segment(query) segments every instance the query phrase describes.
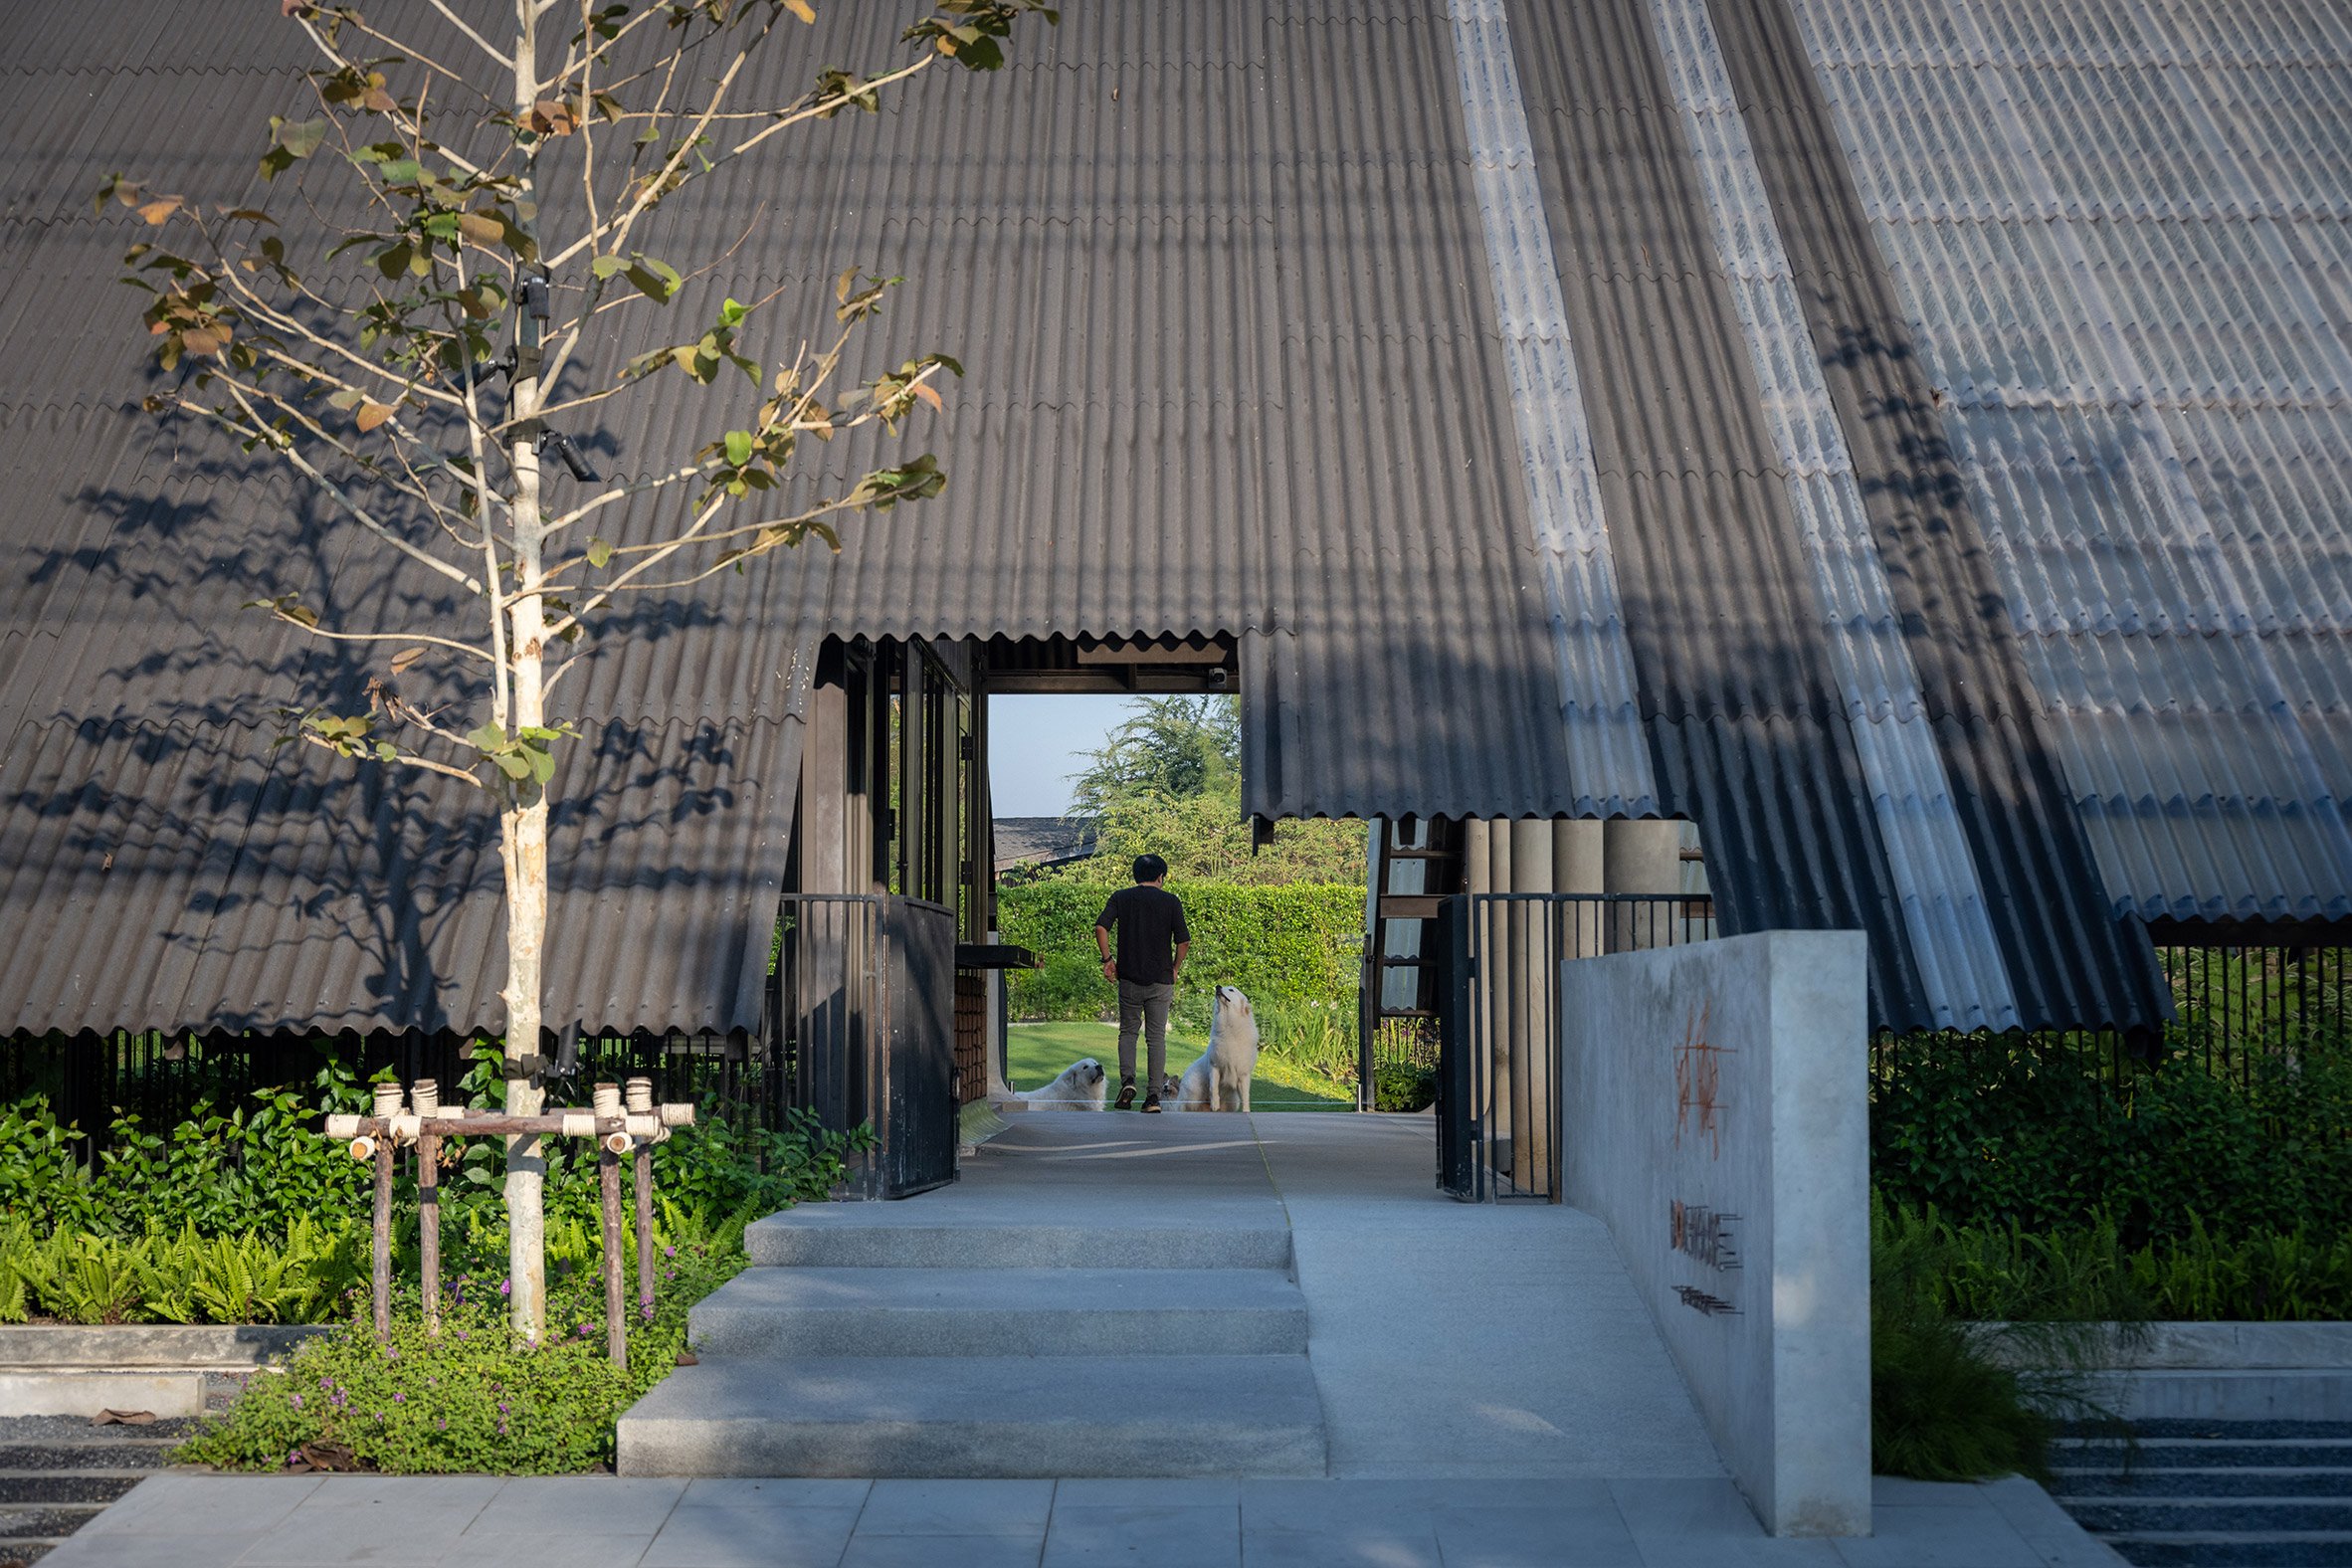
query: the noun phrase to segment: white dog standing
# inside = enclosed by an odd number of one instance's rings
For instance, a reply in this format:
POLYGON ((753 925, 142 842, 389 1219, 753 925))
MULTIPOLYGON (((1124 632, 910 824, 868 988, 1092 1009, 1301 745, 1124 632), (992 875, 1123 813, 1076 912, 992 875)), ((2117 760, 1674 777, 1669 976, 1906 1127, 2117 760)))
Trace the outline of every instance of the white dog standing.
POLYGON ((1249 1000, 1237 987, 1220 985, 1217 989, 1208 1050, 1187 1069, 1173 1093, 1174 1110, 1247 1110, 1250 1105, 1251 1084, 1260 1046, 1260 1035, 1249 1000))
POLYGON ((1050 1081, 1033 1089, 1016 1092, 1016 1096, 1037 1110, 1102 1110, 1105 1096, 1105 1070, 1095 1058, 1084 1058, 1074 1064, 1050 1081))

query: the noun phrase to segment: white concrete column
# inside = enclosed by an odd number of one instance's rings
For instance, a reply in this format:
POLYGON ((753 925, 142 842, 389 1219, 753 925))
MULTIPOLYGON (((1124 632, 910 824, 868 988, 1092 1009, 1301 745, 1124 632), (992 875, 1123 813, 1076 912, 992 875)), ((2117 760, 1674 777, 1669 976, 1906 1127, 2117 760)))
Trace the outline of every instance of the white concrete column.
MULTIPOLYGON (((1680 888, 1679 851, 1680 827, 1673 819, 1612 820, 1604 825, 1604 889, 1612 894, 1678 895, 1680 888)), ((1665 931, 1656 928, 1657 913, 1651 909, 1634 906, 1615 911, 1611 923, 1609 949, 1616 952, 1665 943, 1665 931)))
MULTIPOLYGON (((1557 1013, 1553 998, 1559 957, 1552 908, 1538 902, 1510 906, 1512 1027, 1510 1057, 1514 1070, 1509 1086, 1512 1126, 1516 1129, 1511 1152, 1511 1179, 1522 1188, 1549 1186, 1551 1156, 1549 1097, 1553 1091, 1557 1013)), ((1510 825, 1513 892, 1543 894, 1553 891, 1554 824, 1548 820, 1515 821, 1510 825)))
MULTIPOLYGON (((1577 819, 1553 823, 1552 888, 1559 893, 1605 893, 1605 824, 1599 820, 1577 819)), ((1563 908, 1562 958, 1595 956, 1605 950, 1603 923, 1597 905, 1563 908)))

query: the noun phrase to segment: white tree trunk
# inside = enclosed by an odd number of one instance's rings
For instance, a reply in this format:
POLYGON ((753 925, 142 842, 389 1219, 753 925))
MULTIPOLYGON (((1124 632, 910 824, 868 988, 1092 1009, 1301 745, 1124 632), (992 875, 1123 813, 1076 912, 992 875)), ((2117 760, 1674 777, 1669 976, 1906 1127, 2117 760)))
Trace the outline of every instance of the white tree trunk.
MULTIPOLYGON (((501 814, 501 852, 507 919, 506 1054, 509 1063, 541 1053, 542 973, 547 906, 546 798, 541 789, 508 785, 507 803, 501 814)), ((504 1194, 509 1228, 510 1316, 515 1331, 535 1341, 545 1334, 545 1291, 543 1197, 545 1159, 535 1136, 509 1136, 504 1194)), ((506 612, 510 666, 509 734, 544 723, 542 601, 527 592, 506 612)), ((536 589, 543 581, 540 479, 534 442, 519 433, 508 444, 515 482, 512 538, 519 590, 536 589)), ((537 97, 534 0, 516 0, 518 27, 514 87, 516 113, 526 121, 537 97)), ((530 1115, 542 1109, 543 1093, 526 1074, 506 1079, 507 1110, 530 1115)), ((538 376, 517 374, 512 385, 511 418, 532 420, 541 404, 538 376)), ((517 209, 529 213, 534 196, 535 157, 527 159, 517 209)), ((526 310, 516 315, 517 331, 536 343, 539 329, 526 310)))

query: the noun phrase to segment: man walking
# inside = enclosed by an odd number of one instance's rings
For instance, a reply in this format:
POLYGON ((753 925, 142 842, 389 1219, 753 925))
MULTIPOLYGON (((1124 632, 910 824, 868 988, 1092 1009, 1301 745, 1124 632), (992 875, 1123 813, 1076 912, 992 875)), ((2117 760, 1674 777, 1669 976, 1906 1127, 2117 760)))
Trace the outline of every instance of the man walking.
POLYGON ((1139 1027, 1148 1039, 1148 1076, 1143 1111, 1160 1112, 1159 1088, 1165 1079, 1165 1034, 1170 1005, 1189 947, 1189 930, 1181 901, 1163 888, 1168 867, 1160 856, 1145 853, 1131 865, 1135 884, 1111 894, 1094 926, 1104 976, 1116 982, 1119 1008, 1118 1050, 1121 1079, 1116 1108, 1132 1108, 1135 1091, 1136 1040, 1139 1027), (1114 929, 1118 940, 1115 959, 1110 946, 1114 929))

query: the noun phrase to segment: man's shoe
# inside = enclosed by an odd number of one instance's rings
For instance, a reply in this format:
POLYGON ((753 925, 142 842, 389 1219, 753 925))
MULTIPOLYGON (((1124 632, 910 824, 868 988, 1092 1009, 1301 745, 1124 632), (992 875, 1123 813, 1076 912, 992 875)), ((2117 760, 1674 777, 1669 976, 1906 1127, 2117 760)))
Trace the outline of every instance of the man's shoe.
POLYGON ((1162 1108, 1159 1097, 1155 1094, 1146 1096, 1141 1108, 1144 1113, 1161 1113, 1162 1108))
POLYGON ((1115 1108, 1123 1110, 1132 1108, 1137 1087, 1132 1079, 1122 1079, 1121 1086, 1115 1102, 1115 1108))

